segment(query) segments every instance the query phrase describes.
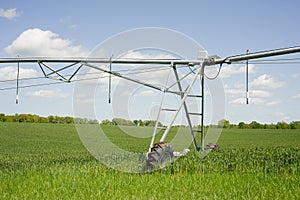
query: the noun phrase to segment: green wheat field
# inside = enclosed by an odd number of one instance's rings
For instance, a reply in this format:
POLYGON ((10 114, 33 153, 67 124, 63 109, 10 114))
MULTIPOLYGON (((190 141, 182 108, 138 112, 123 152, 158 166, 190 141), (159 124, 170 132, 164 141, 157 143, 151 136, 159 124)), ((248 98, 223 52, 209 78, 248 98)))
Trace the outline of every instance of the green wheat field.
MULTIPOLYGON (((0 123, 0 199, 300 199, 300 130, 242 129, 224 129, 218 143, 221 149, 210 153, 204 158, 200 158, 197 152, 191 151, 187 156, 180 158, 168 167, 153 172, 141 173, 128 173, 117 171, 107 167, 90 155, 81 142, 73 124, 45 124, 23 123, 0 123)), ((107 135, 114 143, 122 148, 134 151, 146 152, 148 148, 150 139, 134 138, 121 133, 120 129, 115 126, 102 126, 107 135)), ((143 132, 142 127, 133 127, 131 131, 143 132)))

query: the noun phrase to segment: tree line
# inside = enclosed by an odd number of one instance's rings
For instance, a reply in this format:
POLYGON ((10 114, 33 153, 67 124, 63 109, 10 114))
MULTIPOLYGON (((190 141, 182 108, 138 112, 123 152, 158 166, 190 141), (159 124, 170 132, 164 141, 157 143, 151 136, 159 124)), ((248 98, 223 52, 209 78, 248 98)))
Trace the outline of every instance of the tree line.
MULTIPOLYGON (((47 117, 43 117, 38 115, 32 114, 24 114, 6 115, 0 112, 0 122, 8 122, 31 123, 42 123, 65 124, 99 124, 99 123, 96 119, 80 118, 75 118, 68 116, 63 117, 50 115, 47 117)), ((271 123, 272 124, 262 124, 256 121, 252 121, 251 123, 240 122, 237 124, 231 124, 229 120, 223 119, 218 122, 218 125, 210 125, 205 127, 229 128, 242 129, 300 129, 300 121, 293 121, 289 123, 282 121, 275 124, 271 123)), ((120 118, 113 118, 112 120, 104 119, 100 124, 102 125, 112 125, 135 126, 155 126, 156 122, 155 120, 144 120, 138 119, 132 120, 128 120, 120 118)), ((164 126, 160 121, 157 125, 161 127, 164 126)))
MULTIPOLYGON (((107 119, 104 120, 100 123, 103 125, 115 125, 132 126, 155 126, 156 122, 156 120, 140 120, 142 119, 137 120, 137 119, 132 121, 120 118, 113 118, 111 121, 107 119)), ((160 122, 158 122, 158 126, 162 127, 164 125, 160 122)))
POLYGON ((0 122, 10 122, 29 123, 45 123, 64 124, 74 124, 72 123, 81 124, 99 124, 98 120, 83 118, 74 118, 69 116, 65 116, 65 117, 49 115, 48 117, 43 117, 38 115, 32 114, 24 114, 6 115, 0 112, 0 122))
POLYGON ((252 121, 252 122, 248 124, 244 122, 240 122, 237 124, 230 124, 229 120, 224 119, 219 121, 217 126, 220 128, 229 128, 248 129, 300 129, 300 121, 293 121, 289 123, 282 121, 275 124, 271 123, 272 124, 262 124, 256 121, 252 121))

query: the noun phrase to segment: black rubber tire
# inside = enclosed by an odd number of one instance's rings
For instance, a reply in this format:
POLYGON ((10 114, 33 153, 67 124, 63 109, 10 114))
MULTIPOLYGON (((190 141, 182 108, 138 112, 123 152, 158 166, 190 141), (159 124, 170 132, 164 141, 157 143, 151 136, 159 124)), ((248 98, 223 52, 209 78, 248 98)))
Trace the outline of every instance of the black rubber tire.
POLYGON ((154 144, 155 145, 151 148, 151 152, 148 153, 146 164, 146 168, 147 170, 151 170, 161 168, 172 161, 174 157, 173 150, 170 144, 165 142, 161 142, 154 144))

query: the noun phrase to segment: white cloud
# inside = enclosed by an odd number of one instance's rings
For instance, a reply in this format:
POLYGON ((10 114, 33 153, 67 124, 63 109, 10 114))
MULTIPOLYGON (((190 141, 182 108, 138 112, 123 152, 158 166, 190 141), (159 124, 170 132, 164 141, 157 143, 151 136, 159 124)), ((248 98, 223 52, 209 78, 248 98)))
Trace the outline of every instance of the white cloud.
MULTIPOLYGON (((263 97, 268 97, 272 96, 272 93, 264 90, 250 90, 249 92, 249 96, 254 98, 263 97)), ((226 95, 239 96, 244 96, 246 95, 246 91, 243 89, 226 89, 225 91, 226 95)))
MULTIPOLYGON (((5 67, 1 67, 0 70, 0 80, 12 80, 17 78, 17 67, 15 66, 7 66, 5 67)), ((29 68, 24 68, 20 67, 19 76, 20 80, 22 78, 29 78, 36 77, 38 76, 38 72, 36 70, 29 68)))
POLYGON ((264 99, 260 98, 249 98, 249 103, 251 104, 255 104, 256 105, 261 104, 265 102, 264 99))
POLYGON ((298 78, 300 75, 299 73, 294 73, 296 74, 292 74, 291 77, 294 78, 298 78))
MULTIPOLYGON (((172 69, 168 66, 165 66, 165 69, 160 68, 163 66, 159 65, 148 65, 138 64, 134 64, 132 65, 124 65, 116 66, 118 67, 113 66, 114 69, 117 68, 124 70, 128 70, 129 71, 128 75, 124 75, 141 81, 147 83, 161 85, 165 85, 169 72, 172 69), (131 69, 133 73, 130 72, 131 69), (157 67, 157 70, 154 68, 157 67)), ((131 51, 127 52, 119 58, 132 59, 175 59, 176 57, 166 52, 160 51, 149 50, 145 49, 146 50, 138 51, 131 51)), ((172 77, 170 80, 171 81, 172 77)))
POLYGON ((264 90, 250 90, 249 93, 250 97, 268 97, 272 96, 272 93, 269 92, 264 90))
POLYGON ((156 92, 155 94, 152 90, 145 90, 147 91, 143 91, 139 94, 142 96, 151 97, 152 96, 156 96, 156 92))
MULTIPOLYGON (((88 93, 82 92, 78 92, 78 91, 74 93, 73 94, 73 99, 74 105, 81 104, 94 104, 95 102, 95 97, 91 98, 89 93, 87 92, 88 93)), ((82 90, 79 91, 85 91, 85 90, 83 87, 82 90)))
POLYGON ((147 53, 146 49, 145 52, 137 51, 129 51, 125 53, 125 54, 121 56, 121 58, 125 58, 140 59, 176 59, 176 57, 165 52, 160 52, 160 51, 157 53, 149 51, 147 53))
POLYGON ((235 83, 234 86, 236 88, 244 89, 245 88, 245 84, 239 83, 235 83))
MULTIPOLYGON (((246 68, 245 66, 235 65, 230 65, 228 66, 222 67, 220 76, 222 77, 220 78, 227 78, 233 75, 241 74, 245 74, 246 72, 246 68)), ((251 74, 255 73, 255 66, 253 64, 249 64, 248 66, 249 74, 251 74)))
POLYGON ((270 101, 272 102, 268 102, 267 101, 266 106, 273 106, 277 105, 281 103, 281 101, 270 101))
MULTIPOLYGON (((228 103, 231 104, 238 105, 242 105, 246 104, 246 99, 244 98, 239 98, 234 100, 233 100, 228 103)), ((249 104, 253 104, 256 105, 261 104, 265 102, 262 98, 249 98, 249 104)))
MULTIPOLYGON (((76 80, 80 80, 85 84, 90 84, 94 85, 96 84, 101 85, 102 81, 103 82, 105 81, 102 79, 107 79, 104 77, 106 77, 109 75, 99 70, 92 68, 88 68, 90 69, 85 69, 84 71, 80 73, 82 75, 75 75, 77 76, 73 79, 76 80)), ((107 80, 106 82, 108 82, 107 80)))
POLYGON ((74 102, 78 104, 94 104, 95 103, 95 99, 91 98, 84 98, 86 99, 80 98, 76 98, 75 100, 74 98, 74 102))
POLYGON ((300 93, 298 94, 297 94, 291 97, 291 98, 296 99, 300 99, 300 93))
POLYGON ((83 46, 75 45, 68 39, 62 39, 58 34, 48 30, 43 30, 36 28, 34 29, 29 29, 20 34, 18 38, 14 40, 12 44, 5 48, 6 52, 12 55, 29 56, 68 56, 72 57, 77 56, 84 56, 88 53, 81 47, 83 46))
MULTIPOLYGON (((277 105, 281 103, 281 101, 274 101, 269 99, 267 99, 273 95, 273 94, 270 90, 282 87, 286 84, 285 82, 277 81, 276 82, 272 76, 267 74, 263 74, 252 81, 249 85, 250 86, 249 93, 249 103, 252 104, 256 105, 263 104, 267 106, 272 106, 277 105)), ((226 95, 228 95, 232 98, 236 98, 231 101, 229 101, 230 104, 237 105, 242 105, 246 103, 246 93, 245 89, 241 88, 241 84, 236 84, 234 88, 226 88, 225 91, 226 95)), ((299 97, 300 99, 300 95, 299 93, 299 97)))
POLYGON ((278 112, 273 115, 279 120, 276 121, 289 121, 290 120, 290 116, 289 116, 282 112, 278 112))
MULTIPOLYGON (((243 65, 229 65, 225 66, 222 66, 220 74, 221 79, 222 78, 228 78, 234 75, 241 74, 245 74, 246 72, 246 67, 243 65)), ((217 73, 219 68, 213 67, 215 68, 209 67, 207 67, 205 71, 206 75, 210 77, 214 77, 217 73)), ((255 73, 255 67, 253 64, 249 64, 248 67, 248 73, 251 74, 255 73)))
POLYGON ((1 8, 0 9, 0 17, 3 17, 10 20, 18 16, 17 11, 17 9, 15 8, 13 8, 5 10, 1 8))
POLYGON ((39 90, 31 92, 29 92, 28 91, 27 96, 35 97, 50 98, 57 98, 55 99, 65 98, 69 96, 69 94, 68 93, 64 93, 62 90, 58 89, 56 90, 39 90))
POLYGON ((131 96, 133 94, 129 91, 123 91, 120 96, 127 97, 131 96))
POLYGON ((239 99, 235 99, 231 101, 229 101, 229 104, 233 104, 238 105, 246 104, 246 99, 244 98, 237 98, 239 99))
MULTIPOLYGON (((170 71, 172 72, 172 68, 166 65, 164 70, 161 65, 152 65, 134 64, 130 65, 118 64, 112 64, 112 71, 118 72, 122 75, 143 82, 156 85, 157 86, 163 87, 166 85, 166 81, 170 71)), ((145 50, 141 51, 130 51, 121 56, 122 59, 126 58, 137 59, 171 59, 176 58, 172 55, 164 52, 157 51, 159 52, 155 52, 152 50, 145 50)), ((103 90, 107 90, 108 80, 108 74, 95 69, 89 69, 86 75, 80 77, 80 79, 92 79, 94 80, 84 81, 84 83, 89 84, 97 84, 99 88, 103 90)), ((112 75, 112 88, 121 86, 124 87, 124 91, 126 91, 126 86, 130 81, 112 75)), ((103 64, 97 66, 103 69, 108 69, 108 66, 103 64)), ((174 81, 174 77, 173 72, 170 77, 169 82, 174 81)), ((123 96, 128 96, 128 94, 124 93, 123 96)), ((113 56, 112 59, 118 59, 113 56)), ((149 94, 143 94, 146 95, 151 95, 149 94)))
POLYGON ((226 96, 227 95, 240 96, 244 94, 245 94, 245 90, 241 89, 225 89, 226 96))
MULTIPOLYGON (((167 70, 160 70, 142 73, 141 74, 137 74, 136 77, 140 80, 144 82, 152 84, 163 85, 165 86, 166 81, 169 74, 169 69, 167 70)), ((173 78, 172 76, 169 80, 172 82, 173 78)))
POLYGON ((275 81, 271 75, 267 74, 264 74, 260 76, 253 80, 254 81, 250 83, 250 87, 256 88, 273 89, 279 88, 285 86, 286 83, 281 81, 275 81))

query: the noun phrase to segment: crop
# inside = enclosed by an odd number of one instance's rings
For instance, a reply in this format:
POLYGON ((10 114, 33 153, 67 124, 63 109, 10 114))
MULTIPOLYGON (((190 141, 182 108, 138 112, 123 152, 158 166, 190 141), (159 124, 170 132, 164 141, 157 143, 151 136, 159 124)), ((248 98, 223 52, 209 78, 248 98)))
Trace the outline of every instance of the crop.
MULTIPOLYGON (((296 130, 282 130, 278 131, 258 130, 237 130, 225 129, 219 141, 221 147, 220 151, 213 151, 204 158, 200 158, 197 152, 191 151, 187 156, 180 158, 168 167, 152 172, 137 174, 133 174, 116 171, 107 167, 92 157, 82 144, 73 125, 63 124, 34 124, 0 123, 0 199, 183 199, 300 199, 300 132, 296 130)), ((149 143, 149 139, 136 138, 122 133, 119 128, 112 126, 106 126, 108 137, 116 144, 129 150, 140 152, 147 150, 149 143)), ((131 130, 138 133, 142 129, 137 128, 131 130)))

